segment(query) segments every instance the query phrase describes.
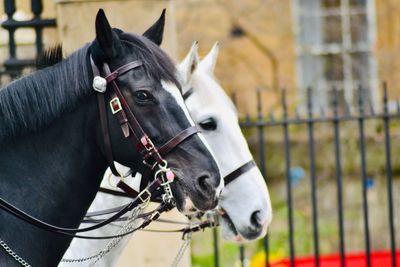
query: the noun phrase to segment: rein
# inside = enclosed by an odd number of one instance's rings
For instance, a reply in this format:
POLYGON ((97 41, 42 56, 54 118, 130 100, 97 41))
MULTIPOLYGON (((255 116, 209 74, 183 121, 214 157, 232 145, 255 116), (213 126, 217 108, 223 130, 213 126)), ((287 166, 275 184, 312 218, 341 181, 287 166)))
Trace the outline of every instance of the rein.
MULTIPOLYGON (((232 182, 245 173, 257 165, 254 161, 255 160, 250 160, 233 171, 224 177, 225 186, 232 182)), ((115 190, 102 187, 100 187, 98 192, 114 195, 114 196, 130 198, 135 197, 140 193, 138 192, 132 188, 130 188, 130 191, 125 190, 125 192, 115 190)), ((117 210, 114 210, 119 208, 114 208, 114 209, 110 209, 101 211, 91 212, 86 215, 85 218, 102 215, 108 214, 116 211, 117 210)), ((161 201, 159 197, 152 197, 151 200, 153 202, 159 202, 161 201)), ((128 186, 127 184, 122 181, 121 180, 119 188, 120 187, 124 186, 128 186)))

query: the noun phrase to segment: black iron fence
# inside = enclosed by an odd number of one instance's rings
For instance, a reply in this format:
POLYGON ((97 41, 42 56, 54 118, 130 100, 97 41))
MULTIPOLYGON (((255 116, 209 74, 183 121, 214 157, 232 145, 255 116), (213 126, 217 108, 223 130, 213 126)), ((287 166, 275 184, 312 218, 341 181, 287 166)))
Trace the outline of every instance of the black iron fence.
POLYGON ((1 23, 1 27, 8 31, 8 36, 9 40, 8 45, 9 57, 4 61, 2 70, 0 70, 0 76, 11 76, 11 78, 19 76, 24 68, 29 67, 33 67, 35 64, 35 60, 36 56, 41 54, 43 50, 43 37, 42 33, 44 28, 56 27, 56 19, 43 19, 41 15, 43 11, 43 7, 42 0, 31 0, 31 4, 32 18, 28 20, 15 20, 14 16, 17 10, 16 7, 15 0, 4 0, 4 10, 7 16, 7 19, 1 23), (34 29, 36 37, 35 40, 36 55, 33 55, 32 58, 22 59, 18 57, 17 52, 18 43, 16 43, 15 36, 16 31, 22 28, 27 28, 34 29))
MULTIPOLYGON (((358 250, 363 252, 365 256, 365 266, 370 267, 379 265, 372 265, 371 254, 370 218, 374 215, 370 213, 367 189, 370 183, 368 171, 367 153, 377 153, 377 151, 367 151, 368 145, 366 139, 367 122, 374 121, 379 124, 380 133, 382 137, 382 150, 381 156, 384 160, 382 173, 386 184, 385 195, 380 196, 387 199, 387 206, 381 209, 387 209, 387 218, 379 218, 379 220, 387 220, 386 231, 380 235, 387 235, 389 240, 387 250, 390 255, 387 266, 400 266, 396 256, 395 207, 393 197, 393 179, 392 140, 391 124, 400 122, 400 105, 398 101, 388 101, 387 85, 385 83, 381 92, 382 100, 379 110, 374 107, 362 88, 357 89, 358 98, 355 108, 348 105, 343 107, 338 100, 338 90, 332 89, 332 102, 328 108, 316 108, 313 102, 313 89, 307 89, 306 103, 303 109, 303 116, 294 110, 293 115, 289 115, 285 89, 281 94, 282 114, 278 117, 271 113, 265 116, 260 95, 261 91, 257 91, 257 116, 253 120, 248 116, 240 122, 244 131, 252 131, 252 135, 249 141, 257 152, 256 156, 259 160, 259 166, 268 184, 269 174, 267 153, 276 153, 276 145, 271 151, 266 143, 268 139, 268 132, 273 129, 281 131, 280 136, 283 140, 279 149, 283 150, 284 172, 286 187, 287 229, 288 233, 286 243, 288 250, 286 265, 296 266, 297 256, 294 238, 295 226, 293 195, 293 180, 291 176, 292 161, 293 157, 306 157, 308 161, 306 172, 309 176, 310 200, 309 207, 311 211, 310 222, 312 226, 311 234, 308 238, 312 240, 312 256, 315 267, 321 266, 321 245, 320 230, 325 226, 320 224, 317 196, 318 188, 318 171, 316 167, 316 161, 321 161, 316 150, 316 141, 315 137, 320 125, 324 125, 325 134, 330 134, 332 141, 331 155, 334 159, 332 177, 332 182, 335 188, 335 205, 337 221, 337 234, 338 244, 336 253, 338 254, 338 267, 353 266, 347 262, 346 240, 354 237, 345 234, 345 207, 343 203, 343 189, 346 184, 344 179, 343 164, 343 146, 342 125, 348 123, 352 123, 352 130, 357 143, 356 148, 352 153, 359 156, 358 171, 356 176, 360 178, 363 231, 363 241, 358 250), (307 148, 308 154, 292 155, 292 128, 297 126, 303 127, 305 135, 304 144, 307 148)), ((273 229, 264 240, 263 245, 266 256, 266 266, 271 266, 270 256, 270 241, 274 239, 273 229)), ((218 242, 214 242, 214 266, 220 266, 218 242)), ((246 266, 244 254, 244 246, 239 248, 239 257, 242 266, 246 266)))

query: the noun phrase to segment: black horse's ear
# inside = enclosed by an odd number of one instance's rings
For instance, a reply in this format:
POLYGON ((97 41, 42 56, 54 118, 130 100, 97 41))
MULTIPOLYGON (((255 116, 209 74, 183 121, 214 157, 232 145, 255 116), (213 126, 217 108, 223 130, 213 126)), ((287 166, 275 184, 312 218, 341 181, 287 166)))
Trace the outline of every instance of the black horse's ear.
POLYGON ((165 21, 165 17, 166 9, 163 9, 162 13, 159 19, 148 29, 143 33, 143 36, 147 38, 159 46, 162 43, 164 30, 165 21))
POLYGON ((96 16, 95 26, 96 30, 96 40, 102 52, 107 58, 111 58, 116 55, 119 39, 117 35, 113 33, 113 31, 107 19, 103 9, 99 9, 99 10, 96 16))

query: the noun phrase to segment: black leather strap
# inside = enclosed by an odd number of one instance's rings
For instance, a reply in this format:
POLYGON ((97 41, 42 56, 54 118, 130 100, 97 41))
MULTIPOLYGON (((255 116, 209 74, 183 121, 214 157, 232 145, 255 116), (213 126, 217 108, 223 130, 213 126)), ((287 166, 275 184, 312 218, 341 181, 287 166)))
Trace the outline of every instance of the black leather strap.
MULTIPOLYGON (((29 223, 30 224, 42 229, 55 233, 63 234, 64 235, 75 236, 75 233, 81 232, 85 232, 97 229, 114 221, 142 203, 144 203, 140 197, 136 197, 133 201, 126 205, 121 207, 123 208, 110 217, 95 225, 85 228, 67 228, 55 226, 42 221, 32 216, 17 208, 1 198, 0 199, 0 207, 5 211, 10 214, 15 216, 29 223)), ((149 185, 146 189, 150 193, 160 186, 161 181, 157 179, 152 182, 149 185)))
POLYGON ((225 185, 227 185, 233 181, 241 175, 248 171, 252 168, 256 166, 254 160, 250 160, 250 161, 246 163, 226 176, 224 178, 225 185))
POLYGON ((196 126, 192 126, 182 131, 173 138, 170 140, 160 148, 158 150, 161 155, 165 155, 168 154, 171 150, 177 146, 185 140, 195 134, 199 133, 199 131, 196 126))
POLYGON ((191 95, 194 91, 193 87, 192 87, 182 95, 184 100, 185 100, 191 96, 191 95))

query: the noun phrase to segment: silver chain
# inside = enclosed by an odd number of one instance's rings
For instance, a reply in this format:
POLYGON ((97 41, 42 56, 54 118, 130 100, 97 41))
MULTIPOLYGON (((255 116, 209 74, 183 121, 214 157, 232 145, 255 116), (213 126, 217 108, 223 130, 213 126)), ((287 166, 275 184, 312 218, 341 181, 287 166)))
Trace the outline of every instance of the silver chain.
POLYGON ((191 241, 192 235, 192 233, 188 233, 185 237, 185 238, 180 248, 171 265, 171 267, 177 267, 183 256, 187 248, 188 248, 191 241))
MULTIPOLYGON (((67 263, 80 263, 89 261, 94 260, 93 262, 88 265, 92 266, 96 263, 103 257, 111 251, 123 238, 121 235, 121 237, 117 237, 112 239, 104 248, 94 255, 82 258, 74 259, 70 259, 64 258, 60 261, 67 263)), ((134 229, 135 224, 137 217, 137 216, 141 210, 142 210, 148 205, 149 201, 133 209, 130 215, 128 220, 126 222, 118 232, 117 235, 123 234, 130 231, 134 229)))
POLYGON ((14 252, 4 241, 0 239, 0 246, 16 261, 22 266, 27 267, 31 267, 31 265, 29 264, 14 252))
MULTIPOLYGON (((118 232, 118 234, 123 234, 128 232, 132 230, 136 227, 136 218, 139 213, 142 209, 140 207, 136 208, 135 208, 127 221, 123 226, 118 232)), ((99 260, 107 254, 120 243, 123 238, 123 236, 119 237, 117 237, 112 239, 106 246, 104 249, 99 252, 95 260, 89 265, 90 267, 95 265, 99 260)))
MULTIPOLYGON (((95 260, 88 265, 90 267, 94 266, 97 262, 107 254, 120 243, 124 236, 119 236, 121 237, 116 237, 110 240, 110 242, 101 250, 97 254, 87 257, 75 259, 66 259, 64 258, 60 261, 67 263, 85 262, 95 260)), ((138 214, 148 206, 151 200, 149 196, 144 203, 133 209, 126 223, 122 226, 117 235, 122 235, 130 231, 135 229, 136 225, 136 221, 138 214)), ((173 194, 170 185, 170 183, 174 180, 168 181, 165 176, 166 174, 171 169, 167 167, 167 162, 163 161, 165 165, 158 164, 159 170, 154 174, 156 179, 158 175, 162 175, 163 182, 161 185, 165 191, 162 197, 164 202, 173 201, 173 194)), ((179 258, 176 264, 178 264, 183 254, 190 242, 186 240, 185 241, 178 254, 179 258)))

